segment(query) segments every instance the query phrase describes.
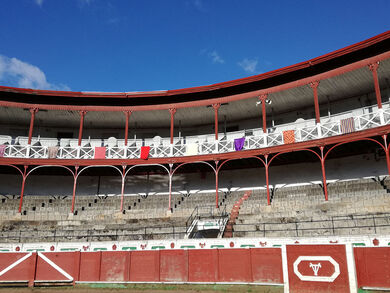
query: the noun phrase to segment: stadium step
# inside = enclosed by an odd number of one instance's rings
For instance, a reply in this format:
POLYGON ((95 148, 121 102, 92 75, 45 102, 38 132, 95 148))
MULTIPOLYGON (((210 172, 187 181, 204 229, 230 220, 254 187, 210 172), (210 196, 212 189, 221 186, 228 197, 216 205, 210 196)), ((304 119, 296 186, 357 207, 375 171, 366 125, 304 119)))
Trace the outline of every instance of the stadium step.
POLYGON ((237 201, 236 201, 232 208, 229 219, 226 226, 224 234, 224 238, 228 238, 233 236, 233 227, 235 224, 237 217, 238 217, 240 208, 244 201, 248 199, 252 193, 252 191, 248 191, 244 193, 244 195, 237 201))

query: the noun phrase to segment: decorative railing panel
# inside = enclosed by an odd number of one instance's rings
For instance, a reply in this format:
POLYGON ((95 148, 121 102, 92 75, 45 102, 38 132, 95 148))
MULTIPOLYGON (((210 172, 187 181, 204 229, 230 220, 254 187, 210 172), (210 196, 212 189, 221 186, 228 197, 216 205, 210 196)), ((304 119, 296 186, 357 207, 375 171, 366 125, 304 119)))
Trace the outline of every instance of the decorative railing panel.
POLYGON ((178 157, 190 155, 202 155, 216 153, 226 153, 235 151, 234 139, 245 137, 243 149, 248 150, 257 149, 291 143, 286 141, 284 136, 286 131, 293 132, 293 141, 302 142, 345 134, 354 131, 360 131, 390 124, 390 109, 388 104, 384 104, 383 110, 375 107, 370 107, 359 109, 353 112, 343 113, 323 118, 323 123, 315 124, 313 120, 281 125, 272 128, 269 133, 265 133, 260 129, 254 129, 229 133, 216 142, 212 135, 174 138, 174 144, 169 144, 169 140, 165 138, 157 140, 148 140, 134 139, 126 147, 121 139, 114 143, 107 140, 83 140, 84 146, 76 146, 77 140, 60 141, 50 138, 32 138, 33 145, 28 145, 25 137, 18 137, 13 144, 11 136, 0 136, 0 143, 5 144, 3 157, 14 158, 49 158, 50 148, 56 148, 54 159, 95 159, 95 147, 106 146, 105 159, 135 159, 140 158, 142 146, 150 143, 149 157, 155 158, 172 157, 178 157), (348 124, 348 129, 344 126, 347 120, 348 124))

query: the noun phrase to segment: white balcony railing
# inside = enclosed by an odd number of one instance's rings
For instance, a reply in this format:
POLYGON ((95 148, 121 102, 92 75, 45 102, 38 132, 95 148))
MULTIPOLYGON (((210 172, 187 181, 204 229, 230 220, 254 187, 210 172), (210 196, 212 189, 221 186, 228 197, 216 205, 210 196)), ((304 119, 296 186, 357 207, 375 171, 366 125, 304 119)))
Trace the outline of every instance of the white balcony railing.
POLYGON ((305 121, 279 125, 268 130, 267 134, 263 133, 261 129, 255 129, 228 133, 218 141, 214 141, 214 135, 182 137, 174 139, 174 144, 170 144, 168 138, 153 139, 148 141, 139 139, 131 140, 126 147, 123 140, 116 140, 112 141, 95 139, 91 140, 83 140, 83 146, 77 146, 77 140, 73 139, 58 140, 50 138, 32 138, 32 144, 28 145, 25 137, 16 138, 15 143, 11 144, 12 140, 11 136, 0 136, 0 145, 4 145, 4 157, 13 158, 46 158, 69 159, 95 159, 95 146, 106 146, 105 159, 133 159, 140 158, 141 147, 146 144, 150 144, 149 158, 178 157, 192 155, 202 155, 216 153, 225 153, 235 151, 234 139, 245 137, 243 149, 248 150, 280 145, 286 143, 284 136, 284 130, 294 130, 294 142, 300 142, 345 134, 341 121, 348 118, 353 120, 350 131, 360 131, 390 124, 390 108, 387 102, 381 110, 376 107, 369 107, 322 118, 322 123, 316 125, 314 120, 305 121))

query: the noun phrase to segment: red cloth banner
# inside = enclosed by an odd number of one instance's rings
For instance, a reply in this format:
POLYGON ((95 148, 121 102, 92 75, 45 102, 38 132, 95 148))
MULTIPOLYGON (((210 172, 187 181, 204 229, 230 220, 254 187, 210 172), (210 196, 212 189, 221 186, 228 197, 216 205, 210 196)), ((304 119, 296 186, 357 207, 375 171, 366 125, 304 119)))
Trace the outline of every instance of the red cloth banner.
POLYGON ((284 144, 296 143, 295 142, 295 131, 293 130, 286 130, 288 131, 283 131, 283 136, 284 144))
POLYGON ((95 159, 105 159, 106 157, 106 147, 95 147, 94 158, 95 159))
POLYGON ((141 159, 147 160, 149 156, 150 148, 150 146, 142 146, 141 149, 141 159))

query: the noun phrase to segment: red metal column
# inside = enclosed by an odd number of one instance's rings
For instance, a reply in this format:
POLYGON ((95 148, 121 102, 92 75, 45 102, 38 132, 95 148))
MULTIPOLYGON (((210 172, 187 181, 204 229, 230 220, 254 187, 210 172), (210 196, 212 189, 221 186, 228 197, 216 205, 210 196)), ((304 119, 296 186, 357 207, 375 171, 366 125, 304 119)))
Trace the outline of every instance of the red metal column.
POLYGON ((390 176, 390 162, 389 147, 387 143, 387 134, 384 134, 382 137, 384 141, 385 152, 387 165, 388 173, 390 176))
POLYGON ((379 66, 379 62, 375 63, 374 63, 367 65, 369 66, 369 70, 372 72, 374 81, 376 97, 377 101, 378 108, 382 108, 381 94, 380 90, 378 77, 377 70, 379 66))
POLYGON ((323 146, 320 147, 321 155, 321 165, 323 180, 323 186, 324 190, 325 200, 328 201, 328 194, 326 178, 325 167, 325 161, 323 152, 324 148, 323 146))
POLYGON ((314 101, 315 111, 316 119, 316 123, 320 123, 320 113, 319 109, 318 94, 318 89, 319 81, 314 81, 310 83, 310 86, 313 90, 314 101))
POLYGON ((219 193, 218 195, 219 187, 219 180, 218 176, 219 172, 218 165, 219 161, 215 161, 216 167, 215 166, 215 171, 216 187, 216 208, 220 207, 219 206, 219 193))
POLYGON ((28 165, 24 165, 24 170, 22 178, 22 185, 21 190, 20 199, 19 210, 18 208, 19 213, 21 213, 23 202, 24 191, 27 172, 28 165))
POLYGON ((72 200, 71 213, 75 212, 74 211, 75 201, 76 188, 77 184, 77 180, 78 176, 77 177, 79 166, 75 166, 74 181, 73 192, 72 196, 72 200))
POLYGON ((39 110, 38 108, 31 108, 33 109, 29 109, 29 110, 31 114, 29 130, 28 138, 28 142, 29 146, 31 144, 33 129, 34 125, 35 115, 39 110))
POLYGON ((212 104, 213 109, 214 107, 215 117, 215 140, 218 140, 218 111, 221 105, 220 103, 215 103, 217 104, 212 104))
POLYGON ((86 115, 87 111, 86 111, 82 110, 84 111, 79 111, 80 117, 80 122, 79 133, 78 142, 78 146, 81 146, 82 136, 83 131, 84 117, 86 115))
POLYGON ((268 161, 268 154, 266 154, 265 157, 265 162, 266 162, 265 166, 266 180, 267 196, 267 204, 270 205, 271 203, 270 198, 269 181, 269 171, 268 166, 269 168, 268 161))
POLYGON ((268 96, 268 94, 264 94, 259 96, 259 101, 261 102, 262 106, 262 119, 263 133, 265 133, 267 132, 266 117, 266 109, 265 102, 268 96))
POLYGON ((172 179, 173 173, 172 175, 173 171, 172 173, 173 164, 169 164, 170 168, 169 175, 169 211, 171 211, 171 206, 172 190, 172 179))
POLYGON ((174 116, 177 110, 176 108, 170 108, 169 110, 171 118, 170 129, 170 143, 173 144, 173 140, 174 124, 174 116))
POLYGON ((125 179, 125 173, 126 165, 122 165, 122 170, 123 168, 122 175, 121 196, 121 200, 120 211, 123 211, 124 199, 124 195, 125 179))
POLYGON ((128 131, 129 123, 129 119, 132 113, 132 111, 124 111, 125 117, 126 115, 125 130, 125 146, 129 145, 128 144, 128 131))

